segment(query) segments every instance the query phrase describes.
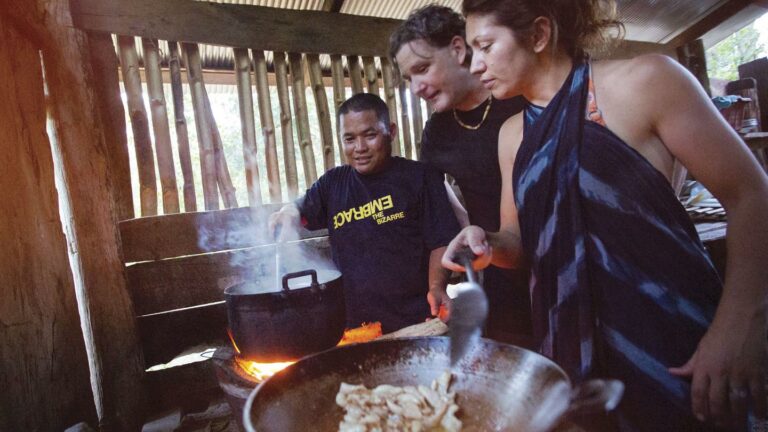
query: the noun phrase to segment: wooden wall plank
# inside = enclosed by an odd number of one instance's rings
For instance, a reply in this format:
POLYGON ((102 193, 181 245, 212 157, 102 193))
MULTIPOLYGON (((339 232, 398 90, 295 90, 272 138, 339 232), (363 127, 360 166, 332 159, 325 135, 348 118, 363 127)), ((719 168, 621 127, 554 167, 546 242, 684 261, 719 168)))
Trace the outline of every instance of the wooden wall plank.
MULTIPOLYGON (((331 55, 331 70, 334 101, 334 117, 333 121, 335 122, 338 117, 338 110, 340 106, 346 99, 346 92, 344 76, 344 69, 341 55, 331 55)), ((338 148, 341 164, 345 163, 344 149, 341 141, 338 137, 334 137, 338 144, 338 148)))
POLYGON ((349 75, 352 89, 352 95, 364 92, 362 75, 363 73, 359 57, 356 55, 348 55, 347 58, 347 62, 349 75))
POLYGON ((259 173, 257 161, 257 149, 251 79, 251 61, 247 49, 234 48, 235 62, 235 71, 237 78, 238 97, 241 125, 243 151, 248 201, 250 206, 260 205, 262 201, 259 173))
POLYGON ((275 51, 273 56, 277 90, 280 108, 280 119, 284 160, 286 181, 288 192, 288 199, 291 200, 298 196, 298 177, 294 145, 293 127, 291 114, 287 67, 285 57, 285 53, 275 51))
POLYGON ((265 56, 263 51, 259 50, 252 50, 254 72, 256 79, 256 87, 258 96, 259 112, 264 144, 270 202, 277 203, 282 201, 282 189, 280 181, 280 175, 279 162, 277 153, 276 134, 275 126, 272 111, 272 105, 270 91, 268 81, 268 75, 265 56))
POLYGON ((368 93, 372 93, 380 97, 379 89, 378 76, 378 72, 376 67, 374 58, 369 56, 362 57, 366 86, 368 93))
POLYGON ((57 188, 61 197, 64 226, 68 241, 83 331, 91 369, 91 381, 100 427, 106 430, 138 430, 143 420, 141 405, 143 389, 144 363, 138 343, 135 318, 130 298, 125 284, 116 215, 111 205, 104 205, 111 200, 109 163, 106 159, 106 143, 93 86, 93 73, 90 67, 90 53, 85 34, 71 27, 67 0, 46 0, 39 2, 46 11, 46 23, 54 43, 43 51, 43 60, 50 97, 50 112, 54 132, 53 149, 61 163, 57 188))
POLYGON ((174 162, 173 157, 167 111, 160 68, 160 58, 158 40, 144 38, 142 42, 145 68, 147 80, 147 88, 154 135, 157 164, 160 177, 163 214, 178 213, 180 209, 174 162))
POLYGON ((137 54, 133 37, 119 36, 118 43, 123 80, 126 92, 128 109, 132 127, 138 171, 140 194, 141 216, 157 215, 157 193, 154 160, 148 120, 143 99, 143 92, 138 71, 139 67, 137 54))
POLYGON ((67 244, 61 226, 50 143, 46 135, 46 112, 39 47, 20 35, 4 11, 0 11, 0 115, 3 125, 0 129, 0 218, 0 312, 0 418, 0 431, 58 431, 82 421, 95 425, 96 415, 89 379, 88 361, 81 330, 74 285, 67 254, 67 244))
POLYGON ((309 186, 317 180, 317 171, 311 137, 306 97, 306 85, 304 75, 304 70, 303 57, 301 53, 288 53, 288 60, 290 65, 291 87, 294 105, 294 111, 296 115, 300 154, 301 154, 305 184, 309 186))
POLYGON ((319 57, 317 54, 308 54, 306 55, 310 77, 310 81, 315 100, 316 114, 319 122, 324 169, 329 170, 336 165, 334 155, 334 142, 325 84, 324 86, 319 57))
POLYGON ((168 48, 170 79, 173 99, 175 126, 178 152, 183 179, 183 189, 184 205, 185 211, 190 212, 197 211, 194 177, 192 169, 191 157, 189 145, 187 125, 184 108, 184 100, 182 84, 182 75, 180 71, 180 65, 181 59, 179 53, 177 41, 168 41, 168 48))
POLYGON ((349 54, 377 56, 387 55, 389 35, 401 21, 397 20, 345 14, 333 14, 321 11, 291 10, 249 5, 208 3, 185 0, 133 0, 129 2, 121 0, 78 0, 73 2, 76 13, 74 21, 76 26, 84 29, 169 40, 174 40, 287 52, 349 54))
MULTIPOLYGON (((385 100, 389 109, 390 121, 398 124, 398 115, 394 81, 394 73, 389 60, 385 57, 381 57, 381 62, 382 78, 384 89, 385 100)), ((398 135, 394 135, 392 143, 392 155, 399 156, 403 153, 400 148, 400 142, 398 135)), ((398 125, 398 131, 402 131, 402 126, 398 125)))

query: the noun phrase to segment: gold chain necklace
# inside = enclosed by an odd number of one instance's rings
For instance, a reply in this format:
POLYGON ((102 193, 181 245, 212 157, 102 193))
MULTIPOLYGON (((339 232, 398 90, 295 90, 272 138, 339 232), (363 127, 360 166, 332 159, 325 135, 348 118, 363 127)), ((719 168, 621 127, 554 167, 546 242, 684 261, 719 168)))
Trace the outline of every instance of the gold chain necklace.
POLYGON ((493 98, 489 96, 487 104, 482 117, 480 121, 477 125, 468 125, 459 119, 456 109, 453 109, 453 114, 454 118, 459 125, 466 129, 471 130, 477 130, 482 126, 488 115, 490 110, 493 98))

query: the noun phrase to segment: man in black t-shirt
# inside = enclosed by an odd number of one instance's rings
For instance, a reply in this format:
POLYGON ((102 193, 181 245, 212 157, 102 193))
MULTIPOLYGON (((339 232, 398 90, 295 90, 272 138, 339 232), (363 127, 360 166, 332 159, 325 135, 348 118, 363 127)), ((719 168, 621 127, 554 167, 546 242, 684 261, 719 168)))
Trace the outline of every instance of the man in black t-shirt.
MULTIPOLYGON (((390 38, 390 55, 398 66, 403 78, 410 81, 411 91, 432 106, 435 111, 426 124, 422 138, 420 160, 453 177, 461 192, 470 224, 497 230, 500 224, 500 203, 502 182, 508 182, 511 188, 511 178, 501 178, 498 156, 498 133, 505 120, 523 109, 524 101, 521 97, 504 100, 493 99, 490 92, 470 70, 471 52, 464 38, 464 20, 459 14, 447 7, 432 5, 413 11, 390 38)), ((527 284, 528 272, 502 269, 491 265, 483 273, 483 285, 488 295, 490 308, 485 335, 494 339, 526 346, 531 335, 530 303, 527 284)), ((458 214, 465 210, 456 208, 458 214)))
POLYGON ((337 119, 347 165, 331 169, 318 179, 299 200, 286 206, 270 217, 270 226, 297 224, 300 217, 309 229, 328 228, 334 262, 342 273, 345 295, 348 327, 356 327, 365 322, 381 322, 383 331, 387 333, 423 321, 450 299, 445 294, 448 272, 439 265, 445 247, 460 229, 448 199, 441 174, 425 164, 391 156, 391 139, 397 132, 396 124, 390 123, 388 107, 378 96, 360 93, 350 98, 340 106, 337 119))

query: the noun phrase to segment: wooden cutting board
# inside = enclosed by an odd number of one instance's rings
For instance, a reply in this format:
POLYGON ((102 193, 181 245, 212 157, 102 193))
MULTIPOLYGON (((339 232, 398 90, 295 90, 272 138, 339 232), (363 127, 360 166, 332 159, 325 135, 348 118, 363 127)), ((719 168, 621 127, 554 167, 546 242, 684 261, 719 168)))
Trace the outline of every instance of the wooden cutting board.
POLYGON ((448 326, 439 319, 435 318, 425 322, 409 326, 388 334, 379 337, 377 340, 381 340, 408 337, 433 336, 445 335, 448 331, 448 326))

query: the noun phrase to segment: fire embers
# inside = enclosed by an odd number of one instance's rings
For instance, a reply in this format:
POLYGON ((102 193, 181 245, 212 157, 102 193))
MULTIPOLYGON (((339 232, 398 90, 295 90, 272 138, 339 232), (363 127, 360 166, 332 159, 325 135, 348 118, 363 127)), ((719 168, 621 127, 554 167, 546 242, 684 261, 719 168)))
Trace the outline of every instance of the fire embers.
POLYGON ((446 371, 428 387, 422 385, 398 387, 389 385, 381 385, 373 389, 369 389, 362 385, 353 385, 342 383, 335 402, 345 410, 345 416, 339 425, 339 432, 364 431, 393 431, 412 430, 428 431, 432 430, 451 431, 461 431, 462 423, 455 415, 459 408, 455 402, 455 393, 448 390, 452 376, 450 372, 446 371))

